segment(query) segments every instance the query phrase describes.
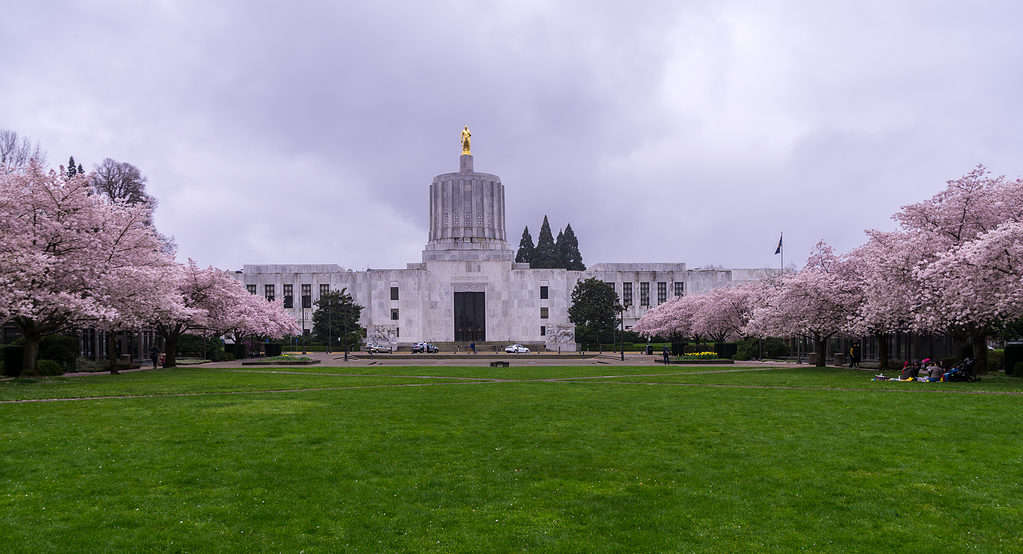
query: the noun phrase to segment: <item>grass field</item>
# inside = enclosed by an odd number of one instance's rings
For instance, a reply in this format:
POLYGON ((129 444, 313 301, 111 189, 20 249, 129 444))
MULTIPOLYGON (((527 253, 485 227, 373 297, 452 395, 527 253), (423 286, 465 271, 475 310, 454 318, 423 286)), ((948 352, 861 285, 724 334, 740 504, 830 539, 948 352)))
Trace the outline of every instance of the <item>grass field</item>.
POLYGON ((184 369, 0 383, 0 543, 4 551, 423 551, 865 551, 1023 551, 1023 432, 1020 425, 1023 382, 999 377, 974 384, 871 383, 870 372, 807 368, 797 369, 657 367, 374 368, 184 369))

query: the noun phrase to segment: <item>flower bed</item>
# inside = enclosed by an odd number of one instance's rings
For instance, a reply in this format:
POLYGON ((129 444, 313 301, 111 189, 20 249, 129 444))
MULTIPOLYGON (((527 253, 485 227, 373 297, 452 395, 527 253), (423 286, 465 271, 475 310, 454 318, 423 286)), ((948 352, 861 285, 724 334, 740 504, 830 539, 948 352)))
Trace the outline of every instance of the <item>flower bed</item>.
POLYGON ((243 361, 241 365, 273 365, 277 366, 282 365, 311 365, 320 363, 320 360, 315 360, 307 356, 298 356, 286 354, 281 354, 283 355, 243 361))
POLYGON ((688 353, 681 356, 681 360, 685 361, 696 360, 710 360, 719 359, 717 352, 700 352, 698 353, 688 353))

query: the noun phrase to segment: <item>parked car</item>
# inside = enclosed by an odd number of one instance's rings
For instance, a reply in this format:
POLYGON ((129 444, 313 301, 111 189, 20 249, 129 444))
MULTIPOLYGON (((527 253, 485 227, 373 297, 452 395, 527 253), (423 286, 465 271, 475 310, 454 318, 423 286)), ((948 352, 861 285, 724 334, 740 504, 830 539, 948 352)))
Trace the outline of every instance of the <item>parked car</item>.
POLYGON ((366 343, 366 351, 369 353, 391 353, 391 349, 390 346, 381 345, 374 343, 366 343))
POLYGON ((425 342, 420 342, 413 345, 411 349, 412 353, 437 353, 439 350, 437 346, 431 343, 425 342))
POLYGON ((514 344, 506 347, 505 350, 506 353, 530 353, 530 349, 520 344, 514 344))

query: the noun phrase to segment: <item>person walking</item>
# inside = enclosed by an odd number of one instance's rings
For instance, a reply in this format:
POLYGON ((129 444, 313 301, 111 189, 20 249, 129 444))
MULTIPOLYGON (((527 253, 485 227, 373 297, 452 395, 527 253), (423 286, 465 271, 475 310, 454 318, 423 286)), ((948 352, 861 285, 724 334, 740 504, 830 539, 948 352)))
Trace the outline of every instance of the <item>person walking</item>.
POLYGON ((159 357, 159 350, 155 345, 151 347, 150 356, 154 370, 158 367, 159 357))
POLYGON ((667 346, 663 346, 662 351, 663 361, 665 365, 669 365, 669 350, 667 346))

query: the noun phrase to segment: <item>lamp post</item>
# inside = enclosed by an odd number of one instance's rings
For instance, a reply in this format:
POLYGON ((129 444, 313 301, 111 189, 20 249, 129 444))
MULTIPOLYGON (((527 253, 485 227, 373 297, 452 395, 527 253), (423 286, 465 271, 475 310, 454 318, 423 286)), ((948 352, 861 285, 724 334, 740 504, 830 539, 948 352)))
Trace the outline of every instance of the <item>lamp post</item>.
POLYGON ((624 361, 624 311, 625 307, 623 305, 619 305, 620 319, 620 349, 621 361, 625 362, 624 361))
POLYGON ((328 339, 326 348, 327 354, 330 354, 332 339, 332 302, 328 298, 328 339))

